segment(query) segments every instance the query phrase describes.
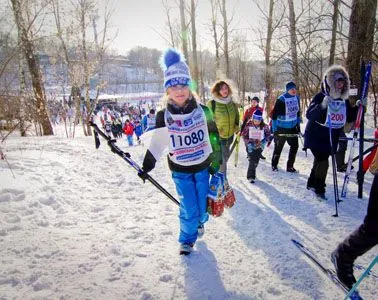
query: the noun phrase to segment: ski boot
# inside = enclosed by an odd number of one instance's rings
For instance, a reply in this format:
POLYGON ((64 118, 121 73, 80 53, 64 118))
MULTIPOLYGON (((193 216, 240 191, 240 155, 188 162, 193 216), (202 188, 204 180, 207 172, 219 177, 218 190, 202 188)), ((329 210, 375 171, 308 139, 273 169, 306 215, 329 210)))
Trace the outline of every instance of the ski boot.
POLYGON ((188 255, 192 252, 193 248, 193 243, 182 243, 180 246, 179 254, 182 255, 188 255))

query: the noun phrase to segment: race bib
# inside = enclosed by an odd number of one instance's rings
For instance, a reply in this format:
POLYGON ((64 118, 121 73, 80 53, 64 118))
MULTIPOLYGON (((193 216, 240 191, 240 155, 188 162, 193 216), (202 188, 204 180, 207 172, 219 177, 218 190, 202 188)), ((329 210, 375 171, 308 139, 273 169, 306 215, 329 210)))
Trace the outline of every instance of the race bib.
POLYGON ((341 100, 343 101, 330 101, 328 106, 326 123, 324 125, 329 128, 329 121, 331 124, 331 128, 336 129, 342 128, 345 125, 346 121, 346 106, 345 101, 341 100), (328 118, 330 118, 330 122, 329 120, 328 118))
POLYGON ((249 139, 258 140, 260 141, 264 139, 264 130, 259 129, 261 128, 249 127, 249 139))
POLYGON ((152 129, 156 126, 156 117, 147 117, 147 128, 152 129))
POLYGON ((183 115, 176 115, 172 114, 167 110, 165 110, 165 122, 168 128, 169 144, 169 150, 170 160, 179 165, 187 166, 199 164, 206 160, 212 152, 208 131, 206 117, 202 108, 198 105, 196 109, 194 109, 192 113, 183 115))
POLYGON ((293 121, 297 119, 297 114, 299 110, 299 106, 298 99, 297 97, 291 97, 289 98, 285 98, 285 105, 286 109, 285 114, 286 118, 284 119, 287 121, 293 121))

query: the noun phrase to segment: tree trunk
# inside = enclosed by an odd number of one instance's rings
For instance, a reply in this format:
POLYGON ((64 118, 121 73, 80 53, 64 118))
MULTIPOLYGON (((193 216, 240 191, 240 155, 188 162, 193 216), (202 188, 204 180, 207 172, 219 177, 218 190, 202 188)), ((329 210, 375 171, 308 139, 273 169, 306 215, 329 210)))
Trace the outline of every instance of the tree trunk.
POLYGON ((216 79, 218 79, 221 77, 219 76, 220 70, 220 63, 219 48, 219 44, 217 35, 217 31, 216 27, 217 23, 217 15, 216 10, 217 10, 215 2, 217 0, 211 0, 212 20, 211 19, 213 35, 215 48, 215 61, 216 75, 216 79))
MULTIPOLYGON (((374 38, 374 30, 376 19, 377 0, 353 0, 350 21, 349 33, 348 52, 346 63, 349 74, 350 75, 351 83, 357 87, 360 87, 360 71, 361 61, 366 62, 370 60, 372 55, 373 42, 374 38)), ((358 99, 358 96, 351 96, 352 103, 358 99)))
POLYGON ((180 4, 179 6, 180 10, 181 30, 181 36, 183 53, 188 64, 189 65, 188 43, 188 32, 186 23, 185 12, 185 0, 180 0, 180 4))
POLYGON ((266 108, 268 115, 270 115, 271 111, 273 108, 274 104, 274 100, 272 96, 272 79, 271 68, 272 68, 270 60, 271 50, 271 45, 273 33, 273 18, 274 4, 274 0, 270 0, 269 7, 269 12, 267 28, 267 36, 265 54, 265 100, 264 104, 266 108))
POLYGON ((222 15, 223 19, 224 37, 224 49, 225 65, 225 69, 226 77, 229 78, 230 78, 230 73, 229 54, 228 35, 228 24, 226 6, 226 0, 222 0, 222 15))
POLYGON ((173 29, 173 27, 171 19, 171 11, 170 13, 171 8, 169 6, 167 1, 164 1, 163 4, 165 11, 165 12, 167 19, 167 23, 169 31, 170 41, 171 46, 174 48, 176 47, 175 39, 175 35, 173 29))
POLYGON ((92 133, 91 128, 88 122, 88 117, 87 119, 86 115, 91 109, 90 98, 89 94, 90 86, 90 77, 89 64, 86 43, 86 23, 85 16, 86 12, 85 3, 81 1, 81 21, 80 21, 82 37, 83 62, 84 66, 84 82, 85 96, 83 109, 81 117, 83 124, 83 131, 85 136, 90 135, 91 137, 92 133))
POLYGON ((289 12, 290 33, 290 42, 292 61, 292 66, 294 81, 298 86, 299 84, 299 78, 298 63, 297 46, 296 25, 295 13, 293 0, 288 0, 289 12))
POLYGON ((329 64, 329 66, 333 65, 335 62, 335 58, 336 40, 337 28, 338 28, 337 24, 338 20, 339 8, 340 0, 334 0, 333 4, 334 8, 333 16, 332 17, 332 33, 330 49, 329 64))
POLYGON ((195 0, 191 0, 191 13, 192 43, 193 58, 192 69, 192 76, 194 85, 193 86, 194 91, 198 93, 199 75, 198 66, 197 51, 196 30, 196 25, 195 21, 196 9, 195 0))
POLYGON ((35 52, 35 47, 33 41, 29 38, 28 33, 30 29, 23 18, 21 4, 19 0, 11 0, 13 10, 16 24, 20 35, 21 40, 21 44, 24 55, 27 62, 32 82, 33 89, 36 102, 36 108, 38 121, 41 125, 43 135, 53 135, 53 131, 52 126, 50 122, 47 110, 47 102, 44 87, 42 76, 40 69, 39 60, 37 55, 35 52))
MULTIPOLYGON (((19 51, 19 79, 20 83, 19 100, 19 127, 21 136, 24 137, 26 136, 25 119, 25 110, 24 112, 25 106, 25 88, 26 86, 25 73, 23 65, 24 61, 23 60, 23 56, 21 51, 19 51)), ((20 46, 21 44, 21 40, 20 31, 18 31, 18 42, 20 46)))

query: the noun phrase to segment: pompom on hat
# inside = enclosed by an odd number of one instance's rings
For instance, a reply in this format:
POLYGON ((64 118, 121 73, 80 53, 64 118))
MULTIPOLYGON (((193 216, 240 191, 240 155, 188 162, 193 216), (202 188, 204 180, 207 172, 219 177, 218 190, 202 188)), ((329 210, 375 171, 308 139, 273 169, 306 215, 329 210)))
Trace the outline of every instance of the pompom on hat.
POLYGON ((161 58, 161 62, 162 68, 164 72, 164 88, 167 89, 173 86, 180 85, 189 86, 191 79, 189 68, 185 61, 183 55, 176 49, 172 48, 168 48, 168 49, 164 51, 161 58))
POLYGON ((258 109, 257 108, 253 114, 252 119, 255 120, 260 120, 260 122, 263 118, 262 113, 262 111, 258 109))

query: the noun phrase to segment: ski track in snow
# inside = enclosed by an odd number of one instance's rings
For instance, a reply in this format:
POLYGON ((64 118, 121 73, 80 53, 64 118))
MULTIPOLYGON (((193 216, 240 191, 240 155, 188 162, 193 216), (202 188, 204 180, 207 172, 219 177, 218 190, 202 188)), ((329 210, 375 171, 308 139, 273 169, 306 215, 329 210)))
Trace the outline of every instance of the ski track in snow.
MULTIPOLYGON (((286 144, 282 154, 278 173, 273 173, 269 165, 274 145, 264 151, 268 159, 260 161, 255 185, 246 181, 247 161, 244 147, 240 147, 238 168, 234 168, 234 155, 229 162, 229 180, 235 191, 237 203, 218 218, 211 218, 207 224, 205 236, 197 242, 191 255, 185 258, 178 255, 178 208, 147 181, 144 185, 131 167, 119 157, 112 153, 104 141, 97 151, 92 138, 79 136, 74 139, 65 139, 62 127, 56 127, 57 135, 53 137, 9 137, 5 144, 5 153, 16 178, 13 177, 5 161, 0 161, 0 261, 0 299, 341 299, 342 293, 309 262, 291 243, 291 238, 301 241, 312 250, 330 268, 329 255, 336 245, 361 223, 365 214, 372 175, 366 174, 364 199, 357 199, 357 187, 354 172, 351 178, 347 199, 339 205, 339 218, 332 217, 334 210, 331 168, 327 178, 327 201, 319 202, 306 187, 306 180, 312 164, 312 155, 299 151, 295 165, 300 174, 289 174, 284 171, 288 148, 286 144)), ((150 174, 176 197, 175 189, 164 157, 150 174)), ((134 160, 141 163, 146 149, 142 145, 128 147, 126 141, 118 140, 118 146, 131 153, 134 160)), ((360 292, 367 300, 376 298, 376 281, 368 277, 361 286, 360 292)), ((366 266, 377 253, 377 246, 356 261, 366 266)), ((338 173, 340 187, 344 175, 338 173)), ((363 271, 356 271, 357 277, 363 271)))

